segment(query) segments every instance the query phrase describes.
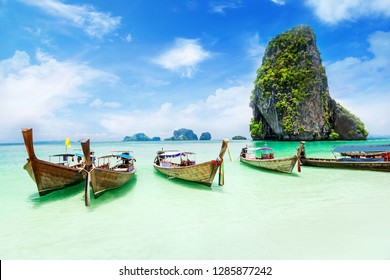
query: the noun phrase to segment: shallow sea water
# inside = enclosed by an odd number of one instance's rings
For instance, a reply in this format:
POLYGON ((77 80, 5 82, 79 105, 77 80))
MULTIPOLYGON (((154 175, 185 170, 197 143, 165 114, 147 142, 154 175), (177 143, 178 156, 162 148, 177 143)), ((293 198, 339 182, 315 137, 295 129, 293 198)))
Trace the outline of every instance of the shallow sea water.
MULTIPOLYGON (((380 172, 344 170, 302 167, 302 174, 295 169, 291 175, 260 170, 240 163, 238 158, 241 148, 246 145, 263 146, 264 141, 231 141, 230 146, 233 162, 225 154, 225 183, 223 187, 218 186, 218 173, 211 188, 193 183, 168 178, 154 170, 152 165, 156 151, 162 148, 197 152, 197 163, 217 158, 222 141, 198 141, 193 142, 124 142, 90 143, 97 156, 106 154, 112 150, 132 149, 137 160, 137 174, 135 180, 118 189, 106 193, 97 199, 91 198, 91 208, 84 207, 83 183, 39 198, 35 184, 23 169, 27 156, 24 145, 0 145, 0 204, 2 209, 0 216, 0 259, 35 259, 39 260, 58 259, 93 259, 183 260, 238 259, 306 260, 345 259, 390 259, 390 173, 380 172)), ((332 157, 331 148, 335 145, 346 144, 341 142, 307 142, 306 149, 308 156, 332 157)), ((65 151, 63 143, 35 144, 36 155, 41 159, 48 160, 49 155, 65 151)), ((276 157, 291 156, 299 142, 269 142, 267 146, 274 148, 276 157)), ((363 143, 389 143, 390 140, 370 140, 363 143)), ((77 143, 72 143, 72 148, 80 148, 77 143)))

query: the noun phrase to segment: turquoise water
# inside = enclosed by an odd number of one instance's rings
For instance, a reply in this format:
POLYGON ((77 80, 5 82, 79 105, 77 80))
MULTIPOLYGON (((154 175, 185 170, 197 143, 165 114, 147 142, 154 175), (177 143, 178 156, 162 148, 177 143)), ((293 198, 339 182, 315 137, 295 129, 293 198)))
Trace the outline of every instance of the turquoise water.
MULTIPOLYGON (((196 151, 198 162, 210 160, 218 157, 221 141, 193 142, 169 142, 135 143, 128 142, 90 143, 97 155, 102 155, 112 150, 131 149, 136 157, 137 172, 136 179, 119 189, 106 193, 98 199, 91 199, 91 208, 84 207, 82 184, 41 197, 37 193, 36 185, 22 168, 27 157, 24 145, 0 145, 0 185, 1 189, 0 242, 0 259, 181 259, 185 260, 196 259, 276 259, 390 259, 390 173, 325 169, 302 167, 302 173, 297 173, 296 167, 292 175, 259 170, 240 163, 238 159, 241 148, 247 144, 263 146, 265 142, 231 141, 230 145, 233 161, 225 154, 225 187, 218 186, 216 177, 212 188, 174 179, 168 179, 154 170, 152 165, 156 151, 162 148, 196 151)), ((330 147, 343 142, 307 142, 306 149, 308 156, 331 157, 330 147)), ((295 152, 298 142, 267 142, 267 146, 275 148, 275 157, 290 156, 295 152)), ((49 155, 64 151, 64 144, 40 144, 35 146, 37 157, 47 160, 49 155)), ((390 140, 370 140, 364 143, 389 143, 390 140)), ((72 148, 80 148, 74 142, 72 148)))

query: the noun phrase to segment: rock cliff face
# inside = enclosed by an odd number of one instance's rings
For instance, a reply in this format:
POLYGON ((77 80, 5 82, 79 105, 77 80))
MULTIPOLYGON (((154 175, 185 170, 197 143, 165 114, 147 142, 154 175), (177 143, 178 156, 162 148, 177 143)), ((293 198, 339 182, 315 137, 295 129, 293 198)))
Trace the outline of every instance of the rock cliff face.
POLYGON ((266 49, 261 66, 258 70, 251 97, 250 105, 253 111, 253 118, 250 125, 252 139, 303 140, 351 139, 365 139, 368 134, 362 122, 330 97, 327 78, 326 74, 316 42, 315 34, 309 26, 302 25, 278 35, 270 41, 266 49))
POLYGON ((165 139, 166 140, 182 141, 185 140, 198 140, 198 138, 196 134, 191 130, 189 129, 182 128, 178 130, 175 130, 172 137, 165 139))

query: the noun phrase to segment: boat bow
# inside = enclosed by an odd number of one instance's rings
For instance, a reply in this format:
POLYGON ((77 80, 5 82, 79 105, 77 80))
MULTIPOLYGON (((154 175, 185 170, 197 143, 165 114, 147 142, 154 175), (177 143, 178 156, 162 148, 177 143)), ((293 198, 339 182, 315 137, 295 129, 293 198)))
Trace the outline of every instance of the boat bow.
POLYGON ((84 156, 85 162, 84 170, 86 175, 85 178, 85 185, 84 194, 85 206, 90 206, 90 180, 92 168, 92 164, 90 154, 90 140, 88 139, 86 140, 81 141, 81 144, 84 156))

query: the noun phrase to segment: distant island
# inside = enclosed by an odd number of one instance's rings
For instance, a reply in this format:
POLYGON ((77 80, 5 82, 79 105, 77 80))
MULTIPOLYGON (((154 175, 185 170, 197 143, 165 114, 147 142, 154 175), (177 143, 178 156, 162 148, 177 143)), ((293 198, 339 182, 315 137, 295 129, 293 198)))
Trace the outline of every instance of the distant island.
POLYGON ((137 133, 132 136, 125 136, 123 140, 123 141, 127 142, 125 141, 161 141, 161 138, 159 137, 155 137, 151 138, 146 135, 143 133, 137 133))
POLYGON ((301 25, 276 36, 268 43, 262 60, 262 64, 257 71, 257 75, 250 100, 250 105, 253 111, 253 117, 250 123, 250 129, 251 137, 255 140, 265 139, 286 140, 362 140, 367 138, 368 133, 362 121, 333 99, 329 95, 328 81, 326 73, 316 41, 316 37, 312 28, 306 25, 301 25))
POLYGON ((247 140, 247 138, 243 136, 236 136, 232 137, 232 140, 247 140))
POLYGON ((197 136, 192 130, 184 128, 180 128, 182 129, 176 130, 174 131, 172 137, 164 139, 164 140, 169 141, 185 141, 198 140, 198 138, 197 136))
MULTIPOLYGON (((198 140, 198 136, 190 129, 182 128, 173 132, 173 136, 168 138, 165 138, 164 141, 193 141, 198 140)), ((131 136, 125 136, 123 140, 124 142, 133 141, 161 141, 161 137, 155 137, 151 138, 144 133, 137 133, 131 136)), ((200 137, 199 140, 211 140, 212 136, 209 132, 203 132, 200 137)))
POLYGON ((200 137, 199 140, 211 140, 211 134, 208 132, 203 132, 200 137))

